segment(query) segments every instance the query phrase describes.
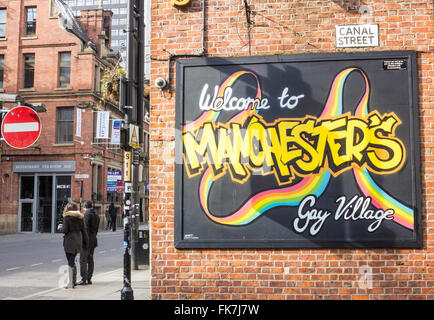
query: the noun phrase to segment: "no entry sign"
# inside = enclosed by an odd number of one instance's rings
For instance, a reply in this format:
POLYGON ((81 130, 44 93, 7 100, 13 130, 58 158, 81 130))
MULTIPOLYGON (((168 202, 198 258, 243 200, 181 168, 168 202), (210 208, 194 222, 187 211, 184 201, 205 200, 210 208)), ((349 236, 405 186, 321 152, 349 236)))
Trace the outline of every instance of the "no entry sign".
POLYGON ((118 181, 116 185, 116 192, 119 193, 123 193, 124 191, 124 183, 122 181, 118 181))
POLYGON ((37 113, 31 108, 23 106, 19 106, 13 108, 7 112, 3 120, 1 128, 3 138, 8 145, 14 148, 21 149, 27 148, 36 142, 39 138, 41 131, 41 122, 37 113))

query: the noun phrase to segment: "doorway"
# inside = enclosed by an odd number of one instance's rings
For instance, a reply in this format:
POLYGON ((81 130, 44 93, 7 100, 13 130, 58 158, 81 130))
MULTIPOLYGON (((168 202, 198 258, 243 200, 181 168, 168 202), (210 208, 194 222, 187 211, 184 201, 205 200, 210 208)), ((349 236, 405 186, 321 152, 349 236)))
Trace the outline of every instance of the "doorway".
POLYGON ((57 229, 57 225, 62 221, 62 211, 67 202, 71 201, 71 176, 59 175, 54 174, 50 175, 42 175, 35 174, 31 175, 21 175, 20 180, 19 219, 19 232, 55 233, 57 229))
POLYGON ((38 183, 38 187, 37 191, 38 197, 37 210, 36 208, 37 216, 37 232, 42 233, 47 233, 51 232, 52 226, 53 196, 53 176, 37 176, 38 183))

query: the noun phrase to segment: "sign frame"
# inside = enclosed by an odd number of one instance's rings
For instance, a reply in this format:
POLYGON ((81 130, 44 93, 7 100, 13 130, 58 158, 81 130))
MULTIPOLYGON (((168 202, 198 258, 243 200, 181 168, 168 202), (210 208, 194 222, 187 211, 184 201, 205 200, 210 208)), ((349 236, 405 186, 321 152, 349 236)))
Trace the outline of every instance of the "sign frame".
POLYGON ((55 173, 66 172, 76 172, 76 161, 75 160, 71 161, 17 161, 13 163, 13 173, 52 173, 57 172, 55 173))
POLYGON ((208 248, 233 249, 252 248, 321 248, 325 249, 336 248, 421 248, 423 243, 422 224, 422 214, 420 166, 420 149, 418 109, 418 89, 416 55, 416 51, 383 51, 385 52, 305 54, 282 56, 272 56, 229 58, 183 59, 177 61, 176 70, 176 130, 177 134, 176 138, 175 159, 183 159, 183 145, 181 133, 185 123, 185 110, 184 100, 188 93, 184 91, 186 83, 184 78, 187 69, 207 66, 218 68, 222 66, 239 65, 253 67, 258 64, 300 63, 309 62, 328 62, 332 63, 342 61, 350 63, 355 60, 407 59, 409 102, 408 116, 410 120, 408 125, 414 141, 410 146, 412 150, 407 150, 407 157, 411 159, 411 171, 413 176, 412 187, 415 206, 413 235, 411 240, 392 239, 382 240, 345 241, 332 239, 328 241, 318 242, 314 241, 310 238, 295 241, 283 239, 224 239, 226 238, 203 239, 185 231, 184 212, 184 179, 188 179, 184 174, 184 161, 176 161, 175 166, 175 206, 174 245, 176 249, 208 248))
POLYGON ((124 151, 124 181, 126 182, 130 182, 131 180, 131 172, 132 156, 132 152, 130 151, 124 151))
POLYGON ((129 146, 135 149, 139 149, 140 148, 139 141, 139 128, 137 125, 131 124, 130 123, 129 130, 129 146))
POLYGON ((378 47, 380 42, 379 32, 379 28, 378 24, 358 24, 354 25, 335 25, 335 46, 340 49, 345 48, 355 48, 374 47, 378 47), (347 33, 350 28, 353 28, 353 32, 355 33, 356 28, 364 28, 364 30, 369 29, 369 34, 361 34, 365 32, 357 31, 360 33, 357 35, 352 33, 348 39, 347 37, 345 42, 351 42, 348 44, 344 44, 343 41, 347 35, 339 34, 341 30, 347 29, 347 33), (372 38, 371 43, 364 43, 368 38, 372 38), (375 33, 370 33, 372 31, 375 33), (356 43, 351 43, 354 41, 356 43), (357 43, 361 41, 362 43, 357 43))

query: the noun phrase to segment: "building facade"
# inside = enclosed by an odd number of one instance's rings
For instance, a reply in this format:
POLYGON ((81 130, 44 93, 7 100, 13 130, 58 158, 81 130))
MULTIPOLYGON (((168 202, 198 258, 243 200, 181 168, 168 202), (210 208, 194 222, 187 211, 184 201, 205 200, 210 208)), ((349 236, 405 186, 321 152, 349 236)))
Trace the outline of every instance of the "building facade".
MULTIPOLYGON (((123 119, 124 114, 115 103, 101 97, 101 78, 104 73, 115 70, 119 57, 111 55, 109 38, 112 13, 101 9, 83 11, 80 19, 75 19, 61 1, 48 1, 1 1, 2 33, 0 40, 0 56, 2 60, 2 93, 16 94, 24 98, 25 103, 44 103, 47 112, 38 113, 41 120, 41 135, 37 142, 25 150, 14 149, 2 141, 0 171, 4 182, 1 186, 0 232, 56 232, 57 224, 62 220, 62 209, 67 201, 93 200, 98 212, 104 217, 105 209, 112 200, 119 208, 122 198, 116 193, 107 189, 109 176, 122 176, 123 164, 123 154, 118 145, 109 144, 108 139, 98 139, 96 135, 97 115, 99 111, 110 111, 110 122, 123 119)), ((3 102, 3 107, 10 108, 15 104, 3 102)))
MULTIPOLYGON (((162 77, 170 84, 162 90, 153 86, 151 90, 150 201, 151 295, 155 299, 434 299, 433 210, 431 180, 433 86, 434 69, 433 22, 434 9, 432 1, 242 1, 190 0, 177 7, 167 0, 157 0, 151 4, 151 83, 162 77), (356 217, 349 215, 350 203, 345 206, 347 213, 335 215, 335 219, 320 220, 337 190, 350 196, 365 191, 366 210, 381 207, 370 202, 369 188, 354 188, 354 180, 345 179, 351 172, 340 168, 349 158, 331 167, 332 160, 341 158, 346 148, 327 150, 327 170, 304 169, 303 180, 307 185, 311 178, 331 172, 326 181, 339 182, 307 199, 310 205, 309 218, 320 222, 308 225, 302 223, 309 215, 301 209, 298 213, 285 202, 297 193, 288 191, 283 198, 276 195, 302 171, 299 167, 271 167, 284 155, 291 158, 290 149, 276 156, 277 137, 286 137, 286 143, 293 141, 286 131, 277 131, 271 109, 283 118, 300 119, 286 125, 288 130, 297 124, 312 125, 319 113, 304 113, 314 106, 330 106, 321 115, 331 121, 340 114, 331 114, 333 106, 362 115, 366 110, 362 102, 355 111, 346 109, 351 103, 337 104, 336 87, 348 99, 372 99, 370 107, 386 108, 377 110, 404 119, 408 114, 411 135, 396 136, 402 146, 411 145, 406 154, 407 163, 384 177, 377 171, 371 185, 391 179, 388 192, 383 192, 375 201, 382 202, 391 194, 400 193, 402 197, 412 196, 417 201, 406 203, 413 215, 410 224, 400 219, 397 209, 379 226, 367 226, 369 231, 359 229, 356 217), (228 132, 242 127, 243 113, 236 118, 233 110, 251 111, 253 104, 260 115, 248 114, 256 120, 250 124, 258 130, 253 141, 261 141, 262 147, 238 150, 250 158, 236 167, 225 166, 229 154, 217 150, 232 137, 228 132), (317 209, 313 204, 322 192, 329 196, 317 209), (411 241, 404 245, 396 235, 410 233, 411 241), (412 74, 399 83, 393 83, 404 73, 412 74), (227 206, 236 212, 236 216, 223 213, 227 206), (403 92, 411 92, 399 101, 393 100, 403 92), (258 190, 258 197, 247 198, 252 190, 258 190), (361 90, 352 97, 351 86, 361 90), (355 237, 348 241, 341 240, 340 236, 355 237), (342 81, 357 81, 342 87, 342 81), (267 160, 271 169, 265 171, 264 164, 267 160), (268 133, 273 144, 262 137, 268 133), (368 237, 357 243, 357 237, 368 237), (263 188, 272 184, 274 189, 263 188)), ((313 141, 299 131, 300 143, 312 152, 299 160, 300 167, 314 158, 313 141)), ((392 152, 388 151, 376 159, 382 161, 391 158, 392 152)), ((362 163, 352 165, 356 176, 362 163)), ((359 143, 362 135, 360 130, 354 143, 359 143)), ((292 146, 295 158, 298 147, 292 146)), ((385 138, 385 132, 374 136, 385 138)), ((400 129, 407 126, 403 120, 400 129)))
MULTIPOLYGON (((121 63, 124 66, 127 55, 127 33, 124 31, 128 29, 128 20, 127 22, 128 14, 128 0, 65 0, 65 3, 70 6, 73 11, 75 16, 79 17, 82 10, 87 10, 101 8, 105 10, 109 10, 113 12, 111 37, 111 47, 113 51, 119 51, 123 59, 121 63)), ((150 9, 150 1, 146 0, 145 3, 145 42, 146 46, 145 51, 145 79, 149 79, 150 43, 150 15, 149 17, 150 9)))
POLYGON ((115 51, 120 51, 125 58, 126 50, 126 34, 123 30, 127 29, 127 0, 105 0, 101 1, 97 0, 96 1, 90 0, 68 0, 64 2, 70 6, 73 11, 75 16, 77 17, 81 16, 81 11, 86 10, 91 10, 96 9, 100 7, 113 12, 112 21, 112 26, 110 38, 111 38, 111 48, 115 51))

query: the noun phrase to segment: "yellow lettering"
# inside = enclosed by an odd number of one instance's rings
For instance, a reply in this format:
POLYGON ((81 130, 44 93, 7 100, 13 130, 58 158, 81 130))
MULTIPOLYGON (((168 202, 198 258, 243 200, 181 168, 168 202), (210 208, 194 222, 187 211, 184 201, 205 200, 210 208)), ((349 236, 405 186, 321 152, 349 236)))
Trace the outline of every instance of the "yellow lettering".
POLYGON ((214 179, 218 179, 229 169, 232 180, 243 184, 250 176, 251 171, 262 171, 263 175, 274 172, 279 184, 286 184, 291 182, 295 176, 303 176, 316 173, 323 169, 329 169, 335 176, 345 170, 355 166, 365 166, 368 170, 381 174, 387 174, 397 171, 405 161, 405 150, 401 141, 395 137, 395 128, 401 122, 394 113, 381 117, 375 110, 365 118, 353 117, 348 114, 327 119, 317 119, 310 117, 303 119, 280 119, 272 124, 265 122, 261 116, 253 115, 248 122, 231 122, 224 124, 209 122, 195 130, 188 131, 183 134, 185 168, 189 177, 193 177, 202 171, 206 162, 211 169, 214 179))

